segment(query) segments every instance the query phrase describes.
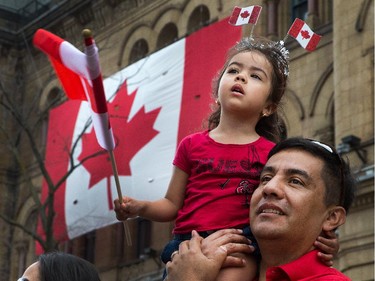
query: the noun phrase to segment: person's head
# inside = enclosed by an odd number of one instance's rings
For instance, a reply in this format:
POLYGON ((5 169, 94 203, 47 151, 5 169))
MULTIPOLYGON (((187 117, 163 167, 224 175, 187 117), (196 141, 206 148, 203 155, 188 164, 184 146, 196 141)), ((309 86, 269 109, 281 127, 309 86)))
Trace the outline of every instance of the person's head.
POLYGON ((261 174, 260 184, 252 196, 250 210, 250 222, 254 235, 258 239, 276 239, 280 238, 291 239, 296 246, 299 240, 311 245, 321 231, 329 231, 334 230, 345 222, 346 215, 354 198, 355 181, 348 165, 333 148, 320 142, 301 138, 291 138, 279 143, 270 151, 267 162, 261 174))
POLYGON ((240 41, 229 50, 225 64, 217 76, 213 80, 212 93, 214 98, 217 102, 217 106, 209 118, 209 130, 217 127, 220 121, 221 114, 220 91, 220 85, 227 72, 231 71, 230 68, 234 60, 238 60, 240 55, 246 53, 250 53, 254 55, 245 57, 255 61, 256 66, 260 66, 266 73, 269 84, 269 88, 267 92, 266 101, 264 105, 264 110, 259 111, 259 120, 256 126, 256 130, 258 134, 274 141, 279 141, 282 133, 282 120, 278 117, 277 110, 285 91, 289 73, 288 52, 281 42, 276 42, 263 38, 245 38, 240 41))
POLYGON ((43 253, 37 261, 27 268, 23 275, 18 281, 64 281, 68 280, 73 281, 100 281, 99 275, 93 264, 79 257, 70 254, 59 252, 43 253))

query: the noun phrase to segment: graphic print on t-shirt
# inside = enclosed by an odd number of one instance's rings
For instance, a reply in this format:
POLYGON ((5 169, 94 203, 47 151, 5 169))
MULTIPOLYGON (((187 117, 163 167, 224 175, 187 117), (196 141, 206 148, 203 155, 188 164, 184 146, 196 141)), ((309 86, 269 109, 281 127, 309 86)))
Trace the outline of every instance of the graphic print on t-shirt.
POLYGON ((235 154, 232 159, 224 159, 220 157, 216 158, 215 157, 211 158, 197 159, 194 165, 193 173, 198 174, 209 173, 213 175, 217 175, 218 181, 217 186, 221 189, 233 189, 233 193, 243 195, 243 201, 241 204, 248 208, 251 196, 259 184, 260 173, 263 166, 259 160, 259 156, 257 150, 252 147, 248 158, 238 159, 235 154))

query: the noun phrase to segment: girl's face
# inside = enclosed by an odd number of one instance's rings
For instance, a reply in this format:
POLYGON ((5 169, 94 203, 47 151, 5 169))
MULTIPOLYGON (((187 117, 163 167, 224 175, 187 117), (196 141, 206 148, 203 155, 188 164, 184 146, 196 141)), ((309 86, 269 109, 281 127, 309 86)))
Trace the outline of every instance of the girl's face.
POLYGON ((231 59, 220 80, 218 91, 218 100, 220 103, 223 111, 227 110, 246 114, 248 116, 262 116, 263 113, 268 115, 272 113, 272 105, 268 98, 271 92, 272 78, 272 66, 262 53, 255 51, 250 51, 248 52, 242 52, 237 54, 231 59))

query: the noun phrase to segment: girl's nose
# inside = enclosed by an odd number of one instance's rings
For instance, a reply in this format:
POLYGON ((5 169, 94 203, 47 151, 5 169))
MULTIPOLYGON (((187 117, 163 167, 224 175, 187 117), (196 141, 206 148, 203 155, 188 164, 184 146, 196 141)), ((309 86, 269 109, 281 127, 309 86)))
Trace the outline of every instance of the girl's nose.
POLYGON ((242 75, 241 73, 236 76, 236 81, 240 81, 244 83, 245 81, 246 83, 246 80, 244 76, 245 75, 242 75))

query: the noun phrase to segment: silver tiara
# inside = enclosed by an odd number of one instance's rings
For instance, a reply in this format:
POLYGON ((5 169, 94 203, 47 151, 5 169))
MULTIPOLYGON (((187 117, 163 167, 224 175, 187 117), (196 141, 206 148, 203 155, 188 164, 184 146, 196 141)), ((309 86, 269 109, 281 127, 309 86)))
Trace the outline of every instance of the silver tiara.
POLYGON ((279 52, 279 54, 275 54, 276 56, 280 56, 281 54, 281 58, 277 60, 279 68, 283 70, 284 75, 288 77, 289 75, 289 50, 285 47, 283 39, 279 41, 275 42, 274 46, 279 52))
POLYGON ((255 50, 259 49, 268 51, 270 55, 274 58, 277 63, 279 71, 285 76, 288 77, 289 75, 289 52, 284 45, 284 41, 281 40, 276 42, 274 41, 258 40, 253 37, 245 37, 236 45, 236 49, 239 51, 249 50, 253 49, 255 50))

